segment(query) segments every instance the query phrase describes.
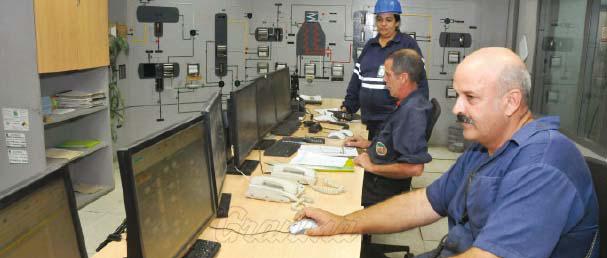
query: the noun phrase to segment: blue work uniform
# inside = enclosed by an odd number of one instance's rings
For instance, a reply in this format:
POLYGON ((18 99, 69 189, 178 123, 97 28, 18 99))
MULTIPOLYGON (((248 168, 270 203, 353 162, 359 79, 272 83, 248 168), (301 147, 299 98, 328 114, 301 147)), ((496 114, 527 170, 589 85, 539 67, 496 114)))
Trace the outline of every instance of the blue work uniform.
MULTIPOLYGON (((501 257, 528 257, 532 258, 545 257, 586 257, 598 230, 598 206, 590 172, 583 157, 572 142, 558 131, 559 117, 545 117, 529 123, 516 132, 513 137, 491 155, 488 154, 487 149, 478 144, 471 146, 457 161, 451 169, 427 188, 427 196, 433 209, 442 216, 448 216, 449 232, 442 253, 445 257, 465 251, 471 247, 476 247, 501 257)), ((595 254, 589 257, 598 257, 598 249, 595 254)), ((599 247, 598 237, 594 246, 599 247)))
MULTIPOLYGON (((421 51, 416 41, 407 34, 397 33, 393 39, 388 42, 386 46, 382 48, 379 42, 379 35, 371 39, 367 42, 354 66, 352 76, 348 86, 345 98, 342 104, 349 113, 356 113, 360 108, 362 122, 367 125, 369 132, 369 140, 371 140, 381 127, 381 123, 391 114, 395 107, 396 99, 390 96, 383 79, 384 71, 384 62, 387 56, 393 52, 400 49, 412 49, 416 51, 422 56, 421 51)), ((425 71, 424 69, 418 87, 427 99, 429 95, 428 84, 425 71)))
MULTIPOLYGON (((380 132, 373 140, 367 151, 373 164, 387 164, 398 163, 423 164, 431 161, 432 158, 428 152, 426 137, 426 128, 430 125, 432 105, 423 94, 423 90, 417 89, 408 96, 401 102, 387 119, 380 132)), ((392 179, 377 175, 369 172, 365 172, 363 184, 362 205, 366 207, 382 201, 388 198, 410 190, 411 178, 401 179, 392 179)))

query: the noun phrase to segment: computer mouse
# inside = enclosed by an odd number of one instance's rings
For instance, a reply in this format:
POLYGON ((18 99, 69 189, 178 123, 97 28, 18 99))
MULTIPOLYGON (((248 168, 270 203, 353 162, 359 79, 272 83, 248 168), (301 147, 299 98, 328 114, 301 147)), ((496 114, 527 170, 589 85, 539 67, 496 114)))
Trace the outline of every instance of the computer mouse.
POLYGON ((353 132, 351 130, 347 130, 344 129, 340 131, 345 135, 349 137, 352 137, 353 136, 353 132))
POLYGON ((318 227, 318 226, 314 220, 306 218, 303 219, 295 222, 289 227, 289 232, 292 234, 301 234, 305 233, 306 230, 318 227))
POLYGON ((309 126, 311 127, 308 128, 308 132, 311 133, 317 133, 321 131, 322 131, 322 125, 321 127, 320 123, 315 123, 309 126))
POLYGON ((328 138, 335 139, 345 139, 346 137, 346 136, 343 132, 339 131, 332 131, 334 132, 330 132, 327 136, 328 138))

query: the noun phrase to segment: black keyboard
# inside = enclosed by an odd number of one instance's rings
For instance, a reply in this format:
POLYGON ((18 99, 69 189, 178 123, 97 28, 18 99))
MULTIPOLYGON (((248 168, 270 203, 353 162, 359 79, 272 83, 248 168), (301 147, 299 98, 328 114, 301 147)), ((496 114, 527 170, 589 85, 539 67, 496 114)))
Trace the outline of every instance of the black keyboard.
POLYGON ((260 141, 254 146, 255 151, 256 150, 264 150, 271 146, 272 145, 277 141, 273 139, 264 139, 260 141))
POLYGON ((301 122, 298 120, 285 120, 272 130, 271 133, 275 135, 284 136, 289 136, 293 134, 301 126, 301 122))
POLYGON ((231 201, 231 194, 229 193, 222 193, 220 199, 217 212, 217 214, 216 212, 217 218, 224 218, 228 217, 229 210, 231 201))
POLYGON ((188 253, 183 257, 186 258, 212 258, 216 256, 221 246, 221 244, 220 243, 211 241, 198 239, 190 249, 188 253))
MULTIPOLYGON (((242 165, 237 168, 246 175, 250 175, 256 168, 259 164, 259 161, 255 160, 245 160, 242 165)), ((229 164, 227 174, 238 175, 243 175, 238 171, 236 170, 233 164, 229 164)))
POLYGON ((282 140, 277 142, 273 145, 268 148, 264 151, 264 155, 267 156, 288 157, 292 155, 296 152, 297 152, 301 144, 292 142, 287 142, 282 140))
POLYGON ((325 144, 325 140, 324 138, 312 137, 284 137, 280 140, 290 142, 299 142, 315 144, 325 144))

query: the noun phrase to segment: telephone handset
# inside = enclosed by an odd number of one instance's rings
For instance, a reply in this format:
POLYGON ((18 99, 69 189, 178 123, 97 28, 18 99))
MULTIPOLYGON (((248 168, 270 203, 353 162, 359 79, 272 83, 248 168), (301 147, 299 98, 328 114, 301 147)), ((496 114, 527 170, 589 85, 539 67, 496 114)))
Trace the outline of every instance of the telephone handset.
POLYGON ((301 184, 314 185, 316 181, 316 172, 312 169, 300 166, 288 164, 274 164, 272 169, 271 176, 273 177, 285 179, 295 181, 301 184))
POLYGON ((284 179, 266 176, 256 176, 251 178, 249 187, 246 193, 246 197, 278 202, 297 202, 300 200, 299 196, 303 193, 304 189, 303 185, 284 179))

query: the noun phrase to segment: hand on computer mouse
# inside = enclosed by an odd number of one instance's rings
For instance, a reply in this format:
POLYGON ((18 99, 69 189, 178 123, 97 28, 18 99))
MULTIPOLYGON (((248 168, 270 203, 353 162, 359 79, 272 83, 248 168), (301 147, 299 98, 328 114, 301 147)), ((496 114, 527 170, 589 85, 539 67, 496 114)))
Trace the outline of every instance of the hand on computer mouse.
POLYGON ((298 212, 295 216, 294 220, 310 219, 314 220, 317 226, 316 228, 312 228, 305 231, 305 234, 311 236, 329 236, 333 235, 350 233, 354 233, 354 224, 352 221, 348 221, 342 216, 337 215, 320 209, 307 207, 298 212))
POLYGON ((344 141, 344 146, 351 147, 364 148, 368 148, 371 144, 371 142, 367 140, 360 136, 356 135, 346 139, 345 143, 344 141))

